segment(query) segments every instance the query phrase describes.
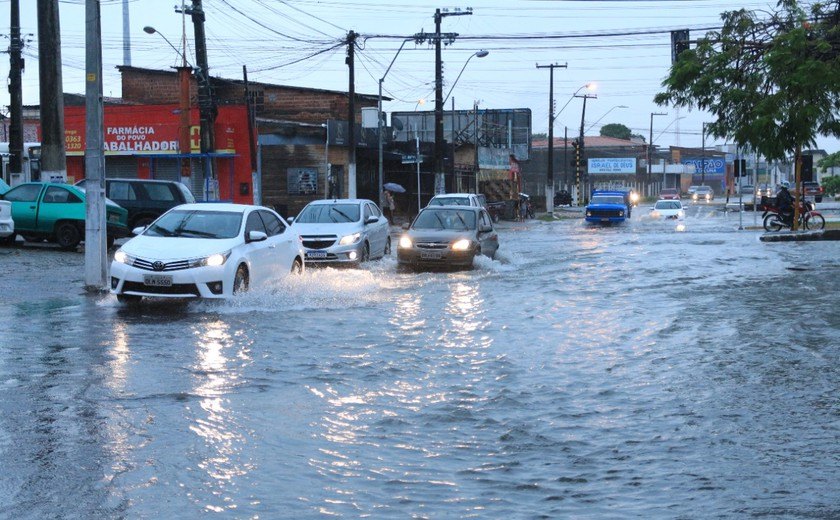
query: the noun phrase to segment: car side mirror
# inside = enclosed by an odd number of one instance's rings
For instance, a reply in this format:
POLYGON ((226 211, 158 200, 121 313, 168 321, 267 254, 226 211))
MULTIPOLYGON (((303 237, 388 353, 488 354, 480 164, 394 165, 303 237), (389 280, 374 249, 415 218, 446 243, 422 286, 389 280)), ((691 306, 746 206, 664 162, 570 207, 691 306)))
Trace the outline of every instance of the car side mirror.
POLYGON ((258 231, 249 231, 246 235, 246 243, 263 241, 267 239, 268 237, 266 233, 258 231))
POLYGON ((379 222, 379 218, 375 216, 369 216, 365 221, 366 226, 368 224, 378 223, 379 222))
POLYGON ((133 229, 132 232, 133 235, 139 235, 143 233, 148 227, 149 226, 141 226, 133 229))
POLYGON ((408 231, 410 227, 410 225, 409 223, 405 223, 402 225, 402 229, 408 231))

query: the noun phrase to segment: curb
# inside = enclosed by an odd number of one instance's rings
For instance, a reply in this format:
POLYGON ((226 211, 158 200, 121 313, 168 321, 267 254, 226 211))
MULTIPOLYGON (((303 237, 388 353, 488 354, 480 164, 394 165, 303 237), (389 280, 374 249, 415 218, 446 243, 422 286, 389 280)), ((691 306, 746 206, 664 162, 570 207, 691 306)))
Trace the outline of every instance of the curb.
POLYGON ((836 241, 840 240, 840 230, 833 229, 833 230, 812 231, 800 232, 782 232, 770 234, 766 233, 759 237, 762 242, 784 242, 807 241, 836 241))

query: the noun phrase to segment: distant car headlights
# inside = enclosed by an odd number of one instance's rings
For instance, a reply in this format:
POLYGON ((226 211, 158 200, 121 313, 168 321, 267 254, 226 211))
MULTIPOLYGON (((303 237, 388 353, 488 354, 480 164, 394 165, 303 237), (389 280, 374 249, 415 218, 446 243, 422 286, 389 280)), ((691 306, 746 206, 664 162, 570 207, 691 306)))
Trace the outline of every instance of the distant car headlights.
POLYGON ((206 257, 190 260, 189 264, 190 268, 207 266, 212 267, 216 267, 220 266, 224 264, 231 253, 231 251, 225 251, 227 252, 211 255, 206 257))
POLYGON ((632 203, 634 203, 638 202, 639 198, 639 194, 634 192, 630 194, 630 199, 632 203))
POLYGON ((651 213, 651 217, 656 218, 658 218, 660 215, 658 211, 654 210, 651 213))
POLYGON ((121 249, 120 249, 114 253, 114 259, 116 262, 132 266, 135 260, 135 258, 127 254, 121 249))
POLYGON ((353 244, 359 241, 362 233, 358 232, 353 234, 342 237, 339 242, 340 245, 344 246, 353 244))
POLYGON ((412 248, 413 244, 411 239, 407 236, 402 236, 399 241, 398 247, 405 249, 409 249, 412 248))
POLYGON ((453 243, 451 247, 453 251, 465 251, 469 249, 472 244, 471 240, 465 239, 460 239, 453 243))
POLYGON ((698 200, 698 196, 696 193, 692 195, 692 200, 698 200))
POLYGON ((591 211, 586 211, 586 215, 587 217, 591 217, 592 215, 591 211))

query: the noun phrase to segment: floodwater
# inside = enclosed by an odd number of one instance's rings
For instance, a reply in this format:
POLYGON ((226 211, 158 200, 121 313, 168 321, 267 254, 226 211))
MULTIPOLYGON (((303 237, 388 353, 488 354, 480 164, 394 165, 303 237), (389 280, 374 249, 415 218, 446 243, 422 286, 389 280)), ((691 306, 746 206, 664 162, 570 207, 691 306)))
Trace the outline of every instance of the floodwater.
POLYGON ((138 309, 123 308, 113 297, 83 295, 83 254, 32 248, 0 249, 0 518, 307 518, 320 517, 423 518, 695 518, 736 517, 835 518, 840 516, 840 319, 840 262, 836 243, 761 244, 755 231, 737 231, 737 219, 703 207, 692 209, 683 224, 650 221, 639 207, 628 226, 590 227, 577 220, 503 224, 499 260, 481 259, 473 272, 398 274, 394 259, 371 263, 365 270, 308 270, 303 277, 223 303, 145 303, 138 309))

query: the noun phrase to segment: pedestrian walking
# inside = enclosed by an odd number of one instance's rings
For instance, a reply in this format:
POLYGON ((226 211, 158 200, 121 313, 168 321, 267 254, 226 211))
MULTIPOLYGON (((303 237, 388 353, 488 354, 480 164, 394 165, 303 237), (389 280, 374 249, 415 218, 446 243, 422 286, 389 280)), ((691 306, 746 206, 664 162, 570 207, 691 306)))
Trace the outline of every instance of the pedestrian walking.
POLYGON ((387 190, 383 190, 382 194, 381 203, 383 213, 389 221, 389 223, 393 223, 393 217, 395 206, 394 198, 391 193, 387 190))

